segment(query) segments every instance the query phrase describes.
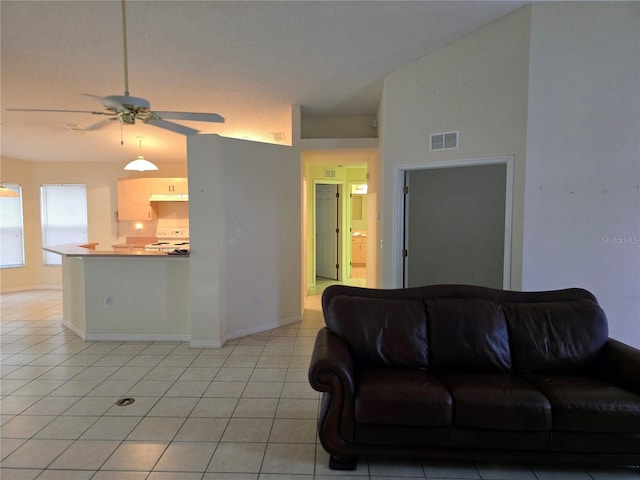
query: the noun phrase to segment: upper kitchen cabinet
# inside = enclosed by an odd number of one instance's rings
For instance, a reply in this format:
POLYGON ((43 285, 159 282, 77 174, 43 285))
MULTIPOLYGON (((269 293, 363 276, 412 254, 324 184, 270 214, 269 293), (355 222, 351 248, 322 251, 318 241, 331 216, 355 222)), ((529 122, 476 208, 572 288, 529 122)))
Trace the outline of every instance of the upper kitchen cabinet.
POLYGON ((118 195, 118 220, 152 220, 157 218, 157 213, 153 205, 149 200, 151 194, 149 178, 129 178, 125 179, 118 179, 117 183, 118 195))
POLYGON ((150 186, 151 194, 157 195, 172 194, 188 194, 188 185, 187 178, 150 178, 150 186))

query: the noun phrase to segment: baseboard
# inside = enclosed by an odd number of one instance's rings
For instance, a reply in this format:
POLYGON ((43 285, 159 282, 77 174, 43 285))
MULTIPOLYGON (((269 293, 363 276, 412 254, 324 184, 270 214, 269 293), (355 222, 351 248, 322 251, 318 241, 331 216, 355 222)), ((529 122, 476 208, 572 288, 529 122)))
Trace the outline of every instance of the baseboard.
POLYGON ((9 293, 23 292, 27 291, 48 290, 57 290, 61 291, 62 287, 59 285, 30 285, 28 286, 22 286, 2 288, 0 291, 0 294, 9 293))
POLYGON ((221 348, 227 341, 278 328, 300 322, 303 318, 300 316, 293 316, 284 319, 254 326, 250 328, 230 332, 225 335, 222 340, 193 340, 189 334, 88 334, 69 322, 63 319, 61 323, 86 341, 170 341, 189 342, 190 348, 221 348))
POLYGON ((223 344, 221 341, 211 341, 199 340, 193 341, 194 340, 190 341, 190 348, 221 348, 223 344))
POLYGON ((190 340, 190 335, 180 334, 95 334, 88 334, 66 320, 62 320, 63 326, 71 330, 85 341, 129 341, 133 342, 138 341, 169 342, 185 342, 190 340))
POLYGON ((167 342, 186 342, 190 341, 190 335, 180 334, 100 334, 86 334, 84 338, 85 341, 129 341, 133 342, 140 341, 167 342))
POLYGON ((295 316, 263 324, 257 325, 247 329, 239 330, 227 333, 223 338, 223 343, 234 339, 243 337, 285 326, 300 322, 303 318, 300 316, 295 316))

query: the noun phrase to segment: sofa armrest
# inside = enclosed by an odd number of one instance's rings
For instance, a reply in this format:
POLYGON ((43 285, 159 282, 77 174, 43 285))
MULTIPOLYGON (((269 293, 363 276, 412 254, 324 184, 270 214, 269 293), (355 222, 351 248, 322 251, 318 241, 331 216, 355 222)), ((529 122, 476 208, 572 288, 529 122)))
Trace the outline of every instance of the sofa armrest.
POLYGON ((347 343, 340 337, 325 327, 320 330, 317 335, 311 359, 309 371, 309 381, 313 389, 324 392, 318 419, 318 436, 325 450, 333 455, 344 456, 350 455, 354 436, 355 417, 354 412, 355 378, 354 364, 347 343))
POLYGON ((599 361, 600 375, 612 383, 634 392, 640 395, 640 350, 616 340, 609 338, 605 345, 599 361))
POLYGON ((348 345, 338 336, 325 327, 318 331, 311 359, 309 371, 309 381, 311 385, 315 390, 323 392, 331 392, 337 389, 343 389, 346 396, 352 398, 354 391, 354 368, 348 345))

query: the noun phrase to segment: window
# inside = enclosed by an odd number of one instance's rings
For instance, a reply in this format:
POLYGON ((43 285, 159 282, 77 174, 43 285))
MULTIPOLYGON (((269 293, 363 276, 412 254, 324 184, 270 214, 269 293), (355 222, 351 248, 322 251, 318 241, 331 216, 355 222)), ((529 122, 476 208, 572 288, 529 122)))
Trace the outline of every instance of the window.
MULTIPOLYGON (((87 231, 88 227, 87 216, 87 204, 86 185, 41 185, 41 199, 43 246, 50 246, 71 243, 80 243, 87 242, 87 231)), ((45 251, 45 265, 61 265, 61 256, 45 251)))
POLYGON ((5 268, 20 267, 24 266, 24 243, 23 239, 24 235, 22 209, 22 195, 21 186, 16 184, 5 184, 1 185, 7 189, 17 193, 17 196, 0 196, 0 267, 5 268))

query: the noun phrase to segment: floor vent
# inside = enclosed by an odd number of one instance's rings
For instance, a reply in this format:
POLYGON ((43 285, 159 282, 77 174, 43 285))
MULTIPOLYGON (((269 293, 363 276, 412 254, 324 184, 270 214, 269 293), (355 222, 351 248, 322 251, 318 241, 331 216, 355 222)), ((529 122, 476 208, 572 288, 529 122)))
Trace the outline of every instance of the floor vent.
POLYGON ((446 132, 442 133, 432 134, 430 138, 430 150, 432 151, 450 149, 457 149, 459 146, 459 131, 454 131, 452 132, 446 132))

